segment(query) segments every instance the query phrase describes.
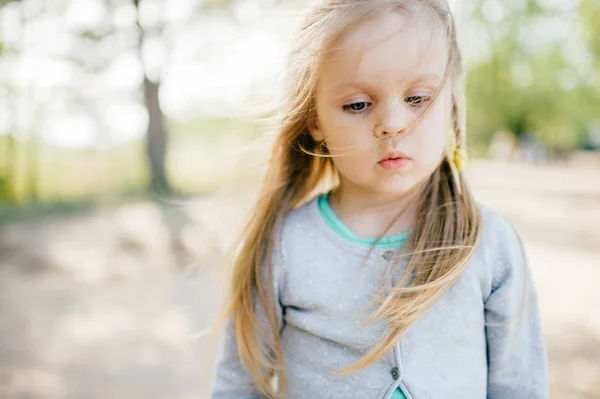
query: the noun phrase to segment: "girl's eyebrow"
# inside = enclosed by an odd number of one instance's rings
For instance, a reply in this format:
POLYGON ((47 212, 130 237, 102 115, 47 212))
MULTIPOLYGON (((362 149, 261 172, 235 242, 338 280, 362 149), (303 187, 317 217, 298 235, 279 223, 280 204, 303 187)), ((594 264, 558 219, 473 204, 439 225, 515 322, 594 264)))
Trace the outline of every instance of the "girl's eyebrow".
POLYGON ((414 82, 418 82, 421 83, 423 82, 439 84, 442 80, 442 76, 437 73, 425 73, 423 74, 417 75, 415 79, 414 78, 414 82))
MULTIPOLYGON (((358 80, 345 80, 327 90, 333 92, 341 91, 345 89, 351 89, 349 88, 360 89, 371 88, 377 85, 378 82, 370 82, 358 80)), ((436 84, 440 83, 442 79, 440 75, 436 73, 425 73, 414 76, 410 79, 402 79, 403 83, 409 80, 413 83, 432 83, 436 84)))

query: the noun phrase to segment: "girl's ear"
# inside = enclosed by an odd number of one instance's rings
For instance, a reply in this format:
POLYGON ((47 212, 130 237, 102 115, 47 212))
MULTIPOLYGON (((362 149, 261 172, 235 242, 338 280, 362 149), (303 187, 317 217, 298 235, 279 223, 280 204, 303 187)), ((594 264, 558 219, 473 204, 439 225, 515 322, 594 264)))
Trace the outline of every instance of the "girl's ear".
POLYGON ((308 119, 307 124, 307 128, 312 138, 317 142, 323 142, 325 139, 322 131, 317 116, 313 116, 308 119))

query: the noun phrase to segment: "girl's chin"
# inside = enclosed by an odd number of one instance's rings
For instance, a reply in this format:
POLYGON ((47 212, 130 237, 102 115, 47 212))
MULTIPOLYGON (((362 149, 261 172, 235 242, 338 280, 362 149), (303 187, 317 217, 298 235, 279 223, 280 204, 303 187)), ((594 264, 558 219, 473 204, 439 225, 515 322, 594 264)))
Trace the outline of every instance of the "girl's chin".
POLYGON ((340 187, 346 188, 342 191, 361 191, 367 193, 383 194, 397 196, 401 196, 414 191, 421 180, 416 178, 412 173, 390 173, 380 168, 379 172, 366 176, 362 176, 358 178, 353 178, 347 175, 345 176, 341 175, 340 187))

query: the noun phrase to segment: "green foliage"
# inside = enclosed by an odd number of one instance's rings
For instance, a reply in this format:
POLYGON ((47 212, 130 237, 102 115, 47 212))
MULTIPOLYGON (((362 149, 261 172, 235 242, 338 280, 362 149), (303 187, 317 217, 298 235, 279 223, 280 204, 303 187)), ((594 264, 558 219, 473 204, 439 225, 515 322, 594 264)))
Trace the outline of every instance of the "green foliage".
MULTIPOLYGON (((520 14, 511 16, 509 21, 502 21, 497 24, 509 24, 506 35, 493 37, 490 60, 475 66, 469 71, 467 83, 468 113, 468 126, 471 139, 470 144, 480 150, 487 146, 495 131, 507 129, 519 136, 526 132, 536 134, 550 150, 574 149, 584 145, 584 134, 591 124, 599 119, 600 99, 600 6, 599 0, 583 0, 579 11, 586 29, 584 36, 575 38, 591 51, 596 77, 580 71, 586 69, 575 61, 566 59, 564 48, 572 43, 555 43, 544 51, 526 51, 520 42, 519 28, 533 21, 532 17, 561 16, 554 10, 546 10, 534 2, 528 2, 529 6, 520 14)), ((494 31, 498 26, 486 23, 490 32, 494 31)), ((483 19, 482 15, 476 10, 473 18, 483 19)), ((530 37, 533 42, 540 37, 530 37)))
POLYGON ((582 24, 587 28, 589 44, 590 49, 594 54, 597 60, 600 58, 600 1, 596 0, 581 0, 580 12, 582 24))
POLYGON ((0 0, 0 8, 1 8, 5 6, 10 3, 20 2, 23 0, 0 0))

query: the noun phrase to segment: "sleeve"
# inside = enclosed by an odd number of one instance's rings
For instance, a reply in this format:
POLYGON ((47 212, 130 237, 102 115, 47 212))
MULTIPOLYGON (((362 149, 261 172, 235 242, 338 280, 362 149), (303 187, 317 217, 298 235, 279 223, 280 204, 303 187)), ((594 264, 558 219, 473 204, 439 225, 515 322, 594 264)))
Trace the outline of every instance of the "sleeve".
POLYGON ((537 297, 522 241, 512 226, 508 225, 510 232, 504 237, 507 242, 499 244, 506 249, 499 258, 494 271, 491 292, 485 302, 486 333, 488 354, 488 399, 548 399, 547 357, 537 302, 537 297))
MULTIPOLYGON (((211 397, 211 399, 260 399, 259 395, 255 390, 252 378, 250 374, 242 364, 238 352, 236 340, 236 332, 233 327, 233 323, 230 318, 225 325, 224 337, 222 346, 220 356, 217 362, 211 397)), ((283 258, 278 254, 282 251, 273 251, 272 258, 273 267, 272 274, 273 279, 272 284, 274 291, 274 296, 276 307, 276 311, 280 332, 282 331, 284 324, 282 313, 279 291, 283 258)), ((266 314, 259 300, 255 296, 254 301, 255 309, 257 316, 261 322, 268 326, 266 314)), ((262 274, 266 277, 266 272, 262 274)))

